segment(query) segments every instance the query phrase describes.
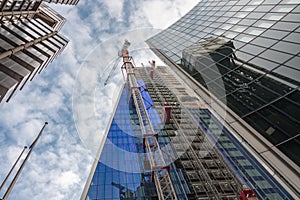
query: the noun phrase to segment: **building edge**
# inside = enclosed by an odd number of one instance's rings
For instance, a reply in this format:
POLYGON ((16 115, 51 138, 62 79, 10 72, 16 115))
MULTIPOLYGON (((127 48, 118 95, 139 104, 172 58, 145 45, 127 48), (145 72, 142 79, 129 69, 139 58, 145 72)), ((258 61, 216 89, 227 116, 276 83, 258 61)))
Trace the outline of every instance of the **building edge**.
POLYGON ((107 126, 104 133, 104 136, 101 142, 100 143, 99 148, 98 150, 89 174, 81 195, 80 200, 86 200, 86 198, 91 182, 100 158, 105 142, 110 129, 110 127, 114 118, 118 105, 121 98, 122 92, 125 86, 125 83, 123 83, 119 92, 118 96, 116 100, 116 104, 114 106, 113 111, 111 115, 107 126))
MULTIPOLYGON (((40 1, 35 3, 33 9, 27 6, 27 10, 22 10, 23 4, 17 9, 21 11, 9 11, 6 6, 10 3, 7 1, 3 1, 0 15, 1 17, 1 56, 0 60, 2 65, 0 71, 5 77, 1 76, 0 93, 0 108, 4 102, 9 102, 11 98, 16 95, 18 90, 22 90, 26 83, 33 80, 36 75, 41 73, 58 55, 60 55, 67 45, 70 40, 58 32, 65 23, 66 19, 52 8, 40 1), (12 68, 15 64, 18 68, 12 68)), ((13 10, 17 4, 11 4, 12 8, 13 10)), ((24 0, 23 3, 27 1, 24 0)))

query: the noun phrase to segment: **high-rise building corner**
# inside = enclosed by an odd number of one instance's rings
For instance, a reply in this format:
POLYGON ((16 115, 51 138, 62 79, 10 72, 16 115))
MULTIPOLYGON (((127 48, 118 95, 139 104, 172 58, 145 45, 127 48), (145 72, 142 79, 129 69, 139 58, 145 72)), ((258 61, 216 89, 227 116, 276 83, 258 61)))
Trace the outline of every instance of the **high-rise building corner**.
POLYGON ((71 1, 70 0, 66 1, 37 0, 33 1, 25 0, 18 1, 6 0, 2 0, 0 3, 0 15, 1 19, 0 34, 0 103, 7 102, 15 95, 17 90, 21 90, 28 81, 30 81, 53 61, 64 49, 69 41, 66 37, 59 33, 66 20, 66 19, 43 2, 76 5, 79 0, 71 1))
MULTIPOLYGON (((238 136, 242 138, 242 142, 252 148, 255 155, 261 159, 264 164, 280 182, 298 198, 300 198, 299 188, 300 174, 300 158, 297 154, 300 150, 300 106, 299 102, 300 96, 300 70, 299 66, 300 32, 300 5, 298 0, 269 1, 251 0, 240 1, 228 0, 224 1, 216 0, 202 0, 195 7, 179 20, 166 29, 148 39, 147 42, 151 49, 179 75, 192 85, 197 93, 218 113, 226 112, 224 119, 231 128, 235 130, 238 136)), ((277 199, 273 197, 269 199, 277 199)))

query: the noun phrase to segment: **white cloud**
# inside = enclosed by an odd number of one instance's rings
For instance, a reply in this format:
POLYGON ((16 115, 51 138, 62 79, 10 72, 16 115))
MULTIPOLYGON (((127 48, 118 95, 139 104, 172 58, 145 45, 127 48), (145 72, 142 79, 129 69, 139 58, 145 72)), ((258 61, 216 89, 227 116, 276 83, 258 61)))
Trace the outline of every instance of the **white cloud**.
POLYGON ((188 0, 184 1, 178 0, 167 0, 163 1, 159 0, 146 0, 144 1, 140 1, 139 4, 139 9, 134 12, 133 13, 133 18, 136 19, 136 18, 147 19, 150 24, 155 28, 164 29, 166 28, 176 21, 191 9, 195 5, 200 1, 196 0, 188 0))
MULTIPOLYGON (((0 159, 2 160, 0 174, 0 179, 2 181, 25 144, 29 146, 36 136, 45 121, 50 121, 11 194, 11 199, 33 200, 38 199, 62 200, 79 199, 88 175, 93 159, 89 152, 81 142, 73 122, 72 103, 72 95, 80 65, 91 50, 99 44, 109 44, 111 39, 115 39, 113 48, 103 45, 101 53, 94 55, 98 58, 90 61, 89 69, 96 66, 102 76, 107 75, 108 71, 104 72, 107 65, 116 55, 125 38, 123 33, 143 27, 165 28, 172 23, 196 4, 195 0, 180 1, 136 0, 130 2, 126 1, 108 1, 83 0, 75 7, 50 4, 68 20, 61 32, 71 40, 62 54, 31 82, 26 85, 8 104, 4 104, 0 109, 0 159)), ((99 123, 94 131, 89 128, 92 122, 107 115, 112 109, 114 94, 103 100, 103 105, 97 102, 97 106, 93 103, 95 96, 90 99, 92 103, 91 113, 86 113, 86 118, 91 120, 77 122, 82 123, 87 133, 83 136, 88 139, 95 138, 95 134, 100 139, 107 122, 99 123)), ((82 77, 83 88, 96 87, 90 76, 82 77)), ((148 35, 141 30, 139 35, 132 35, 132 41, 140 41, 148 35)), ((108 90, 100 90, 95 94, 102 97, 109 94, 108 90)), ((107 88, 114 91, 118 88, 113 80, 107 88)), ((84 105, 88 99, 77 99, 82 100, 83 104, 78 105, 80 110, 88 109, 84 105)), ((154 58, 149 53, 149 58, 142 62, 142 58, 137 58, 137 63, 145 62, 154 58)), ((138 48, 141 44, 133 43, 131 50, 138 48)), ((92 148, 98 148, 97 141, 92 148)), ((97 73, 93 79, 97 79, 97 73)))
POLYGON ((117 19, 121 19, 122 17, 122 11, 123 9, 124 1, 120 0, 119 1, 103 0, 102 2, 107 6, 109 14, 117 19))
POLYGON ((63 172, 60 174, 59 175, 56 179, 54 179, 53 183, 57 185, 63 189, 66 189, 75 184, 79 183, 80 179, 79 176, 72 171, 66 171, 68 172, 63 172))

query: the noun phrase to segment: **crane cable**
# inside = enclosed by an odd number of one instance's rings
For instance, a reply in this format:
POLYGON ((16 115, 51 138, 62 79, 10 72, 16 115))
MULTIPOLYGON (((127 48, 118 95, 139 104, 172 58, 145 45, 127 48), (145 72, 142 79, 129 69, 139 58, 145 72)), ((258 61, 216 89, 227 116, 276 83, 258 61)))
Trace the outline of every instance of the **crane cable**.
POLYGON ((117 57, 119 58, 115 59, 114 64, 107 78, 104 83, 104 87, 105 86, 109 83, 108 82, 112 75, 115 71, 120 62, 121 58, 120 60, 121 57, 117 57))

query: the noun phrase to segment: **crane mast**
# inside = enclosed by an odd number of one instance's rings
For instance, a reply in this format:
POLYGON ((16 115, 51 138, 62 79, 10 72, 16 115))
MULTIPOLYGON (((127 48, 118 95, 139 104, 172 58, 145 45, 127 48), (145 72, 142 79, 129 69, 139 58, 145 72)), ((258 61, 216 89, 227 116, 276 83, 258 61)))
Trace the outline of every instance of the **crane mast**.
POLYGON ((123 58, 123 62, 122 69, 126 70, 127 79, 133 99, 138 116, 140 124, 142 134, 143 142, 143 146, 146 150, 147 158, 150 164, 152 176, 152 179, 155 183, 156 189, 158 196, 159 200, 177 200, 176 193, 169 174, 170 168, 165 162, 158 141, 158 134, 154 131, 143 100, 140 90, 140 88, 135 77, 134 66, 131 61, 133 57, 129 56, 128 48, 130 44, 126 39, 121 52, 121 57, 123 58))

